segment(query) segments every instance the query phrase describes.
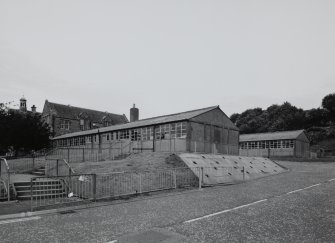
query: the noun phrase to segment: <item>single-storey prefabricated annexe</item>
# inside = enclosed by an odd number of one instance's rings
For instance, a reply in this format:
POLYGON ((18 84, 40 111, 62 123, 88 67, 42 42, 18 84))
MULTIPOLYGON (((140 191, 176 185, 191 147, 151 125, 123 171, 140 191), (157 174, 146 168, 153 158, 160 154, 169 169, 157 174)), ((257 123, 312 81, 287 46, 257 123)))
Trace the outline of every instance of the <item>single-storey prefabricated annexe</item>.
POLYGON ((240 135, 239 144, 240 145, 239 152, 240 156, 261 157, 304 157, 306 158, 310 156, 310 142, 304 131, 305 130, 297 130, 295 131, 285 131, 269 133, 265 133, 245 134, 240 135))
POLYGON ((172 152, 190 152, 213 153, 231 154, 238 155, 239 130, 220 108, 219 106, 210 107, 174 114, 139 120, 132 122, 96 129, 72 133, 67 134, 53 138, 54 147, 104 149, 108 148, 120 154, 126 151, 130 152, 137 151, 172 152))

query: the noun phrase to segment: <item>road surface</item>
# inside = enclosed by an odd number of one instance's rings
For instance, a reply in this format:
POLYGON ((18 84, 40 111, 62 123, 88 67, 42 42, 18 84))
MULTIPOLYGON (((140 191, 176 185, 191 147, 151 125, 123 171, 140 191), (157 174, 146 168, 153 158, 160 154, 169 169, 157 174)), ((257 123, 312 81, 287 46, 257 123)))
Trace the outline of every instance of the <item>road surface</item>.
POLYGON ((115 243, 126 242, 229 242, 335 242, 335 163, 313 163, 281 162, 281 164, 289 168, 290 172, 229 186, 219 186, 197 190, 188 191, 184 193, 169 193, 155 197, 148 197, 142 200, 80 210, 67 214, 54 214, 21 219, 0 221, 0 242, 111 242, 115 243))

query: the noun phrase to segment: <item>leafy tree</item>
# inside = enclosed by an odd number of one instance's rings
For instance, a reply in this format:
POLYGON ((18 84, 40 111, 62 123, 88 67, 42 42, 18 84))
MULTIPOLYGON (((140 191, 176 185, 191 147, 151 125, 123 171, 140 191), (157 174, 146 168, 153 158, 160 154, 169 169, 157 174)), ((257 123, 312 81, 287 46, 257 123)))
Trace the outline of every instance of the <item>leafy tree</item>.
POLYGON ((322 107, 332 113, 335 113, 335 93, 331 93, 333 94, 330 94, 324 97, 322 101, 322 107))
POLYGON ((335 125, 335 92, 324 97, 322 101, 322 106, 327 112, 328 110, 329 120, 329 124, 334 125, 335 125))
POLYGON ((237 113, 233 113, 235 114, 232 114, 230 118, 233 123, 236 124, 236 123, 240 116, 241 115, 237 113))
POLYGON ((322 108, 318 108, 305 111, 294 106, 288 102, 284 102, 281 106, 276 104, 269 106, 265 111, 260 108, 248 109, 240 114, 236 113, 231 116, 232 121, 239 127, 241 134, 246 133, 271 132, 289 130, 305 129, 308 131, 308 135, 313 144, 325 139, 335 137, 335 93, 325 96, 322 100, 322 108))
MULTIPOLYGON (((266 114, 264 117, 263 112, 264 111, 260 108, 256 108, 252 109, 249 109, 239 115, 235 115, 236 119, 235 123, 240 129, 241 133, 245 133, 262 132, 264 131, 264 125, 266 122, 266 114)), ((235 119, 234 116, 233 119, 235 119)))
POLYGON ((17 152, 19 151, 28 152, 32 150, 38 150, 47 147, 49 144, 50 131, 48 126, 42 122, 39 114, 33 113, 24 113, 13 110, 7 111, 6 107, 2 104, 0 107, 0 153, 4 153, 10 150, 17 152))

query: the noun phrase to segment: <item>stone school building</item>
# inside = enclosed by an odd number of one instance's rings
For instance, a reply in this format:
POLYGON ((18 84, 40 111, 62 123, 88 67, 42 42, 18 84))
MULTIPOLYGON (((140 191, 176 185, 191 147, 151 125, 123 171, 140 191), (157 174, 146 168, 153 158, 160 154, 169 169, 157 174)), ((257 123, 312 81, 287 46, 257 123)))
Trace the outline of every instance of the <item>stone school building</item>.
POLYGON ((129 153, 142 151, 165 152, 184 152, 217 153, 238 155, 239 130, 220 108, 218 105, 211 107, 162 116, 142 120, 138 120, 138 109, 133 107, 130 116, 135 121, 123 124, 116 125, 61 135, 53 138, 54 146, 58 148, 79 148, 108 150, 115 154, 129 153))
POLYGON ((83 108, 73 106, 54 103, 46 100, 44 106, 42 114, 42 118, 45 123, 48 124, 54 136, 58 136, 66 134, 75 132, 88 130, 96 128, 111 126, 112 125, 128 123, 127 117, 123 114, 116 114, 83 108))

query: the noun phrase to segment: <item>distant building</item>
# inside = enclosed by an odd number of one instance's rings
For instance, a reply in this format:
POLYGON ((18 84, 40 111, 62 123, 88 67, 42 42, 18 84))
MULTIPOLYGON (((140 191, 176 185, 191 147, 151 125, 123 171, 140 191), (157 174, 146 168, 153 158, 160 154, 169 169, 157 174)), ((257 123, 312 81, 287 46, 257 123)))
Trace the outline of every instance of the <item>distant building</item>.
POLYGON ((287 131, 268 133, 242 134, 239 139, 239 146, 240 144, 239 153, 241 156, 260 157, 304 157, 306 158, 310 156, 310 142, 305 133, 304 130, 299 130, 295 131, 287 131))
POLYGON ((123 124, 128 123, 128 119, 124 114, 122 115, 82 108, 72 106, 53 103, 46 100, 44 106, 42 114, 42 119, 49 125, 54 136, 58 136, 70 133, 89 130, 92 129, 114 125, 123 124))
POLYGON ((129 123, 110 126, 97 129, 66 134, 53 139, 55 147, 62 148, 82 148, 101 149, 110 153, 121 154, 125 151, 130 152, 142 150, 166 152, 186 152, 217 153, 238 155, 238 148, 239 130, 218 106, 214 106, 206 108, 179 113, 140 120, 138 120, 138 109, 134 107, 131 110, 131 117, 133 121, 129 123))
MULTIPOLYGON (((36 111, 36 107, 34 104, 31 108, 31 111, 27 110, 27 99, 24 97, 23 96, 20 100, 20 102, 19 109, 15 109, 11 108, 7 110, 10 112, 19 113, 37 114, 41 114, 36 111)), ((12 103, 11 101, 10 103, 12 103)))

